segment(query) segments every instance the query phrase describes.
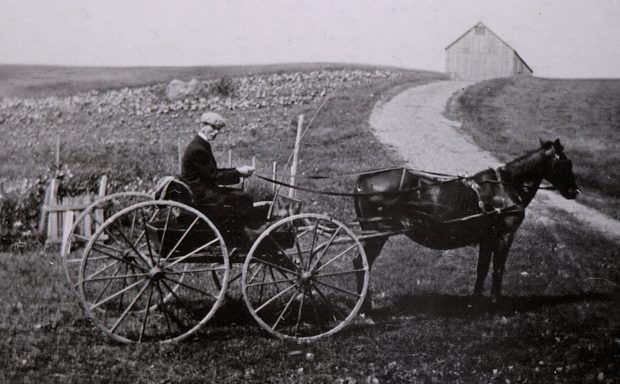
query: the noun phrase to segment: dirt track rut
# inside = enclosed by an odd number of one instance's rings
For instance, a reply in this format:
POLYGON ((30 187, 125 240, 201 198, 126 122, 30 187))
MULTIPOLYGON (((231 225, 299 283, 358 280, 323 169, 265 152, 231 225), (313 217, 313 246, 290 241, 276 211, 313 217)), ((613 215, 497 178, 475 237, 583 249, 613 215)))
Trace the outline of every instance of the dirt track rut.
MULTIPOLYGON (((488 167, 496 167, 501 164, 495 157, 477 147, 471 139, 457 131, 460 123, 446 118, 443 114, 448 99, 456 92, 460 92, 471 83, 443 81, 409 88, 374 109, 370 119, 370 123, 380 141, 394 147, 405 160, 411 168, 450 174, 471 174, 488 167)), ((620 243, 620 222, 574 201, 565 200, 558 193, 540 190, 530 207, 541 215, 527 215, 531 218, 539 216, 542 221, 551 214, 547 211, 551 208, 564 210, 586 225, 620 243)))

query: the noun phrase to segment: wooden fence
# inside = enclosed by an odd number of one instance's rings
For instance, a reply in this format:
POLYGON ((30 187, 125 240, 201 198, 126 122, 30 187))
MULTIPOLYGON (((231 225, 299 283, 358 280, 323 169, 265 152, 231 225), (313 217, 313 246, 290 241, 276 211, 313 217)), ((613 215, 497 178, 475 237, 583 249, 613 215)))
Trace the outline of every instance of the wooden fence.
MULTIPOLYGON (((58 191, 60 182, 57 178, 51 180, 46 191, 45 199, 42 208, 39 228, 41 232, 46 234, 46 246, 63 243, 70 230, 73 225, 76 218, 89 206, 95 201, 105 196, 107 187, 107 175, 101 177, 97 194, 91 193, 78 196, 68 196, 59 198, 58 191)), ((80 233, 88 238, 92 235, 93 225, 91 216, 87 214, 80 228, 80 233)), ((95 218, 98 222, 103 222, 104 216, 103 210, 99 210, 93 213, 95 218)))

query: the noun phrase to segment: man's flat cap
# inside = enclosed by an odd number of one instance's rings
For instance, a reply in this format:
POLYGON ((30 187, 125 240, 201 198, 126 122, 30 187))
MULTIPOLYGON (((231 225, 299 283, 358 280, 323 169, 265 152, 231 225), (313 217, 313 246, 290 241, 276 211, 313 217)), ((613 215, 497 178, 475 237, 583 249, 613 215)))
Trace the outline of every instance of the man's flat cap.
POLYGON ((200 122, 206 124, 210 125, 216 128, 221 128, 225 126, 226 124, 226 119, 225 119, 220 115, 214 112, 206 112, 202 114, 200 118, 200 122))

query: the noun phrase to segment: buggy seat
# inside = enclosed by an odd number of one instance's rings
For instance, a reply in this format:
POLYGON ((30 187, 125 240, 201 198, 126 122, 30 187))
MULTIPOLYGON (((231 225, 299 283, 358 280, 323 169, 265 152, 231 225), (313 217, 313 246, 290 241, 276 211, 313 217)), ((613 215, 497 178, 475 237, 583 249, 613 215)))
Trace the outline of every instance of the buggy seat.
POLYGON ((196 200, 193 193, 188 185, 174 176, 164 176, 157 184, 155 191, 155 200, 169 200, 182 203, 198 210, 206 216, 218 226, 227 222, 232 215, 233 207, 228 205, 196 200))
POLYGON ((174 176, 165 176, 159 180, 155 188, 155 200, 170 200, 179 202, 190 205, 193 203, 194 197, 192 192, 188 185, 174 176))
MULTIPOLYGON (((155 192, 155 199, 176 201, 194 208, 204 214, 219 230, 227 243, 236 246, 246 246, 250 245, 246 234, 244 230, 246 224, 235 219, 234 207, 225 204, 201 201, 195 200, 194 196, 188 185, 174 176, 164 176, 157 184, 155 192)), ((299 200, 280 195, 278 195, 274 202, 270 201, 254 202, 253 214, 257 221, 268 223, 300 212, 301 204, 299 200)))

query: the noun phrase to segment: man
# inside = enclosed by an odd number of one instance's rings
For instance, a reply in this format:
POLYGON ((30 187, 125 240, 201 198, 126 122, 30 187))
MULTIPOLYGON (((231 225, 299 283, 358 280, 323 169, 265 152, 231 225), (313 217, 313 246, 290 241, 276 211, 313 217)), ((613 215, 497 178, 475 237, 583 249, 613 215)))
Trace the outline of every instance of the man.
POLYGON ((182 158, 182 173, 181 178, 188 184, 194 195, 195 202, 208 202, 220 205, 230 205, 233 209, 234 214, 239 221, 246 221, 244 225, 252 225, 248 221, 252 219, 253 203, 252 198, 241 191, 221 186, 240 183, 240 177, 251 177, 255 169, 247 165, 234 168, 218 168, 210 145, 226 125, 226 120, 218 114, 213 112, 206 112, 200 116, 200 127, 197 134, 187 147, 182 158))

